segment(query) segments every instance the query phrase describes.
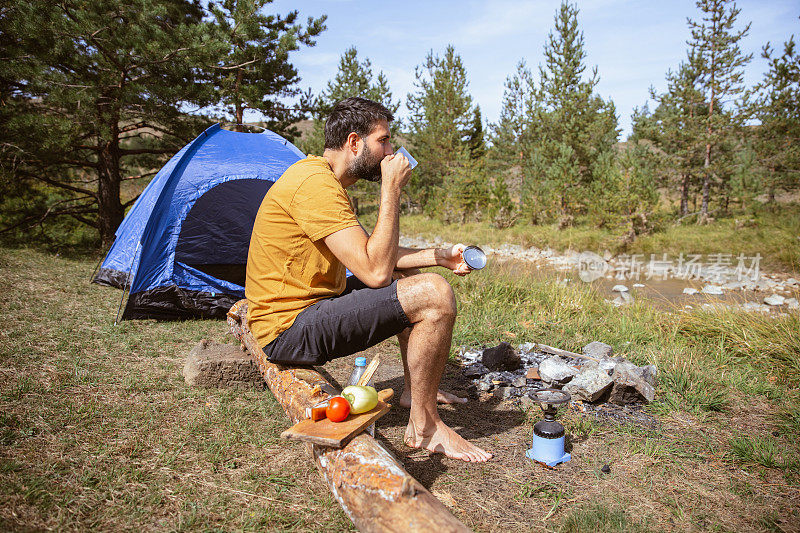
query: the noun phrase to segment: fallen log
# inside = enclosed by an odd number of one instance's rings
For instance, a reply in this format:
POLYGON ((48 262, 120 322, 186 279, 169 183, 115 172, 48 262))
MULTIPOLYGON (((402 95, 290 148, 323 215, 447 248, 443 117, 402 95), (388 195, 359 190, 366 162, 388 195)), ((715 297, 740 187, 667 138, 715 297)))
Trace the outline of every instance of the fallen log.
MULTIPOLYGON (((405 470, 402 465, 382 444, 366 433, 361 433, 340 450, 309 443, 306 446, 337 500, 360 532, 400 532, 417 531, 462 532, 471 531, 452 515, 446 507, 405 470)), ((232 334, 240 341, 241 345, 256 361, 270 389, 294 424, 304 418, 305 408, 317 403, 324 395, 321 390, 331 386, 319 372, 308 368, 286 367, 269 363, 246 324, 247 300, 240 300, 228 311, 228 321, 232 334)))

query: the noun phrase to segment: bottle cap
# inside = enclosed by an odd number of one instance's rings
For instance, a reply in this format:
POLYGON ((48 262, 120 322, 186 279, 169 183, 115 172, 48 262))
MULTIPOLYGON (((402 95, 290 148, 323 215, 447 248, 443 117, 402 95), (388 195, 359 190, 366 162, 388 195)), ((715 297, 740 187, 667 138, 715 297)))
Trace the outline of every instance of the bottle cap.
POLYGON ((355 360, 355 366, 366 366, 366 357, 357 357, 355 360))

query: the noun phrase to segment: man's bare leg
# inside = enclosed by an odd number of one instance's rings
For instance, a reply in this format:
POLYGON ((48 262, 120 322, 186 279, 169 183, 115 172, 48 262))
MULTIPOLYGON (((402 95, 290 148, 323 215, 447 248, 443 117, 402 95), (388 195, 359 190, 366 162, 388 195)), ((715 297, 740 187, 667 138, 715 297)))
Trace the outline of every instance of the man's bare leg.
POLYGON ((437 398, 438 388, 449 352, 456 312, 455 298, 448 282, 439 275, 428 273, 398 280, 397 287, 398 299, 412 325, 407 344, 407 367, 412 399, 409 420, 404 439, 408 446, 444 453, 449 457, 471 462, 482 462, 492 458, 491 454, 464 439, 442 421, 437 411, 437 398))
MULTIPOLYGON (((408 343, 411 328, 407 328, 399 334, 397 336, 399 346, 404 369, 404 390, 398 401, 399 405, 406 408, 410 408, 411 404, 411 389, 410 385, 411 381, 408 365, 407 357, 408 343)), ((450 404, 467 403, 467 399, 439 389, 437 392, 437 403, 442 404, 450 404)), ((409 269, 405 270, 395 270, 393 274, 393 279, 401 279, 420 274, 422 272, 418 269, 409 269)))
MULTIPOLYGON (((396 336, 397 337, 404 368, 404 387, 403 392, 398 401, 400 406, 407 408, 411 407, 411 380, 408 366, 407 355, 409 336, 412 328, 408 328, 396 336)), ((458 404, 468 402, 467 398, 460 397, 454 394, 439 389, 437 392, 437 403, 442 404, 458 404)))

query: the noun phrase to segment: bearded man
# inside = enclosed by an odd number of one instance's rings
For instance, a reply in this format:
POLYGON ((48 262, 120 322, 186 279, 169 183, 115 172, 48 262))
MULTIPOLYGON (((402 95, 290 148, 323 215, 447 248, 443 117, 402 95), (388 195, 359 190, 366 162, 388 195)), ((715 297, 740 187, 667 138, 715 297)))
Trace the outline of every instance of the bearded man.
POLYGON ((249 326, 270 362, 286 365, 321 365, 330 360, 364 350, 396 334, 404 366, 405 387, 398 403, 411 409, 404 440, 408 446, 425 449, 469 462, 484 462, 493 455, 462 438, 439 418, 437 403, 462 403, 466 400, 438 390, 449 352, 457 307, 450 283, 436 273, 420 273, 418 268, 440 266, 462 276, 470 273, 462 258, 463 244, 444 249, 417 250, 398 247, 400 193, 411 177, 411 168, 406 157, 393 153, 388 124, 393 118, 392 113, 379 103, 356 97, 336 103, 325 125, 325 148, 322 158, 311 155, 291 166, 270 188, 259 209, 252 233, 247 264, 246 290, 249 326), (380 182, 380 206, 376 225, 370 236, 356 219, 345 189, 361 179, 380 182), (354 275, 346 278, 346 268, 354 275))

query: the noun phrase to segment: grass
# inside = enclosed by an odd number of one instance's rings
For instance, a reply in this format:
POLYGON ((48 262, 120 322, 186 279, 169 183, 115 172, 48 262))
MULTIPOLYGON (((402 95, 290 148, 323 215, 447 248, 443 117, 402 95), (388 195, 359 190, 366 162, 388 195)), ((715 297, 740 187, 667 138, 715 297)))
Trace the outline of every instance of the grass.
POLYGON ((216 320, 161 323, 150 321, 127 322, 112 326, 120 292, 87 284, 95 260, 54 257, 31 250, 0 250, 3 275, 0 281, 0 306, 4 325, 0 338, 0 529, 112 530, 129 529, 189 531, 204 530, 349 530, 352 526, 309 461, 277 438, 285 427, 284 414, 271 395, 259 392, 191 389, 185 385, 180 372, 185 355, 201 338, 230 343, 224 324, 216 320))
MULTIPOLYGON (((569 250, 637 254, 662 256, 665 252, 671 258, 677 258, 681 254, 733 254, 733 265, 740 252, 750 257, 760 254, 763 259, 760 267, 791 272, 800 272, 800 203, 782 205, 774 211, 761 207, 747 213, 736 213, 720 218, 707 225, 664 223, 650 234, 640 236, 628 247, 621 247, 622 238, 619 232, 597 227, 579 216, 574 227, 559 230, 556 224, 536 225, 521 221, 511 228, 498 229, 485 222, 470 222, 463 224, 443 224, 439 221, 422 215, 405 215, 401 217, 401 233, 405 235, 417 235, 433 241, 437 237, 449 242, 462 242, 495 246, 506 243, 513 243, 526 247, 549 248, 559 251, 569 250), (742 228, 736 223, 742 220, 752 220, 742 228)), ((362 219, 366 227, 373 227, 376 213, 370 210, 362 219)))
MULTIPOLYGON (((269 392, 188 389, 180 373, 185 356, 200 339, 233 342, 220 321, 155 322, 135 321, 112 326, 120 292, 87 284, 97 257, 58 257, 28 249, 0 249, 0 313, 4 326, 0 331, 0 529, 113 530, 349 530, 353 527, 308 459, 303 446, 279 442, 278 435, 285 426, 285 416, 269 392)), ((563 531, 639 531, 688 527, 694 523, 707 523, 699 529, 765 529, 780 517, 798 518, 795 503, 800 484, 800 451, 795 437, 800 429, 798 314, 769 318, 732 312, 667 313, 640 302, 618 310, 587 285, 560 285, 495 265, 463 279, 450 276, 460 307, 453 346, 535 341, 577 351, 589 341, 602 340, 637 364, 656 363, 660 372, 656 401, 646 410, 660 421, 656 431, 629 425, 614 426, 569 411, 562 416, 577 449, 569 466, 557 471, 536 470, 507 487, 510 500, 539 510, 532 526, 563 531), (613 465, 610 477, 596 473, 606 463, 613 465), (721 495, 712 504, 707 494, 721 495)), ((475 530, 497 530, 501 525, 479 513, 478 501, 458 501, 475 530)), ((463 474, 456 486, 481 478, 483 468, 473 466, 442 473, 442 486, 463 474)))
POLYGON ((649 530, 637 521, 630 518, 622 508, 595 504, 580 507, 572 511, 564 520, 558 532, 562 533, 633 532, 644 532, 649 530))

